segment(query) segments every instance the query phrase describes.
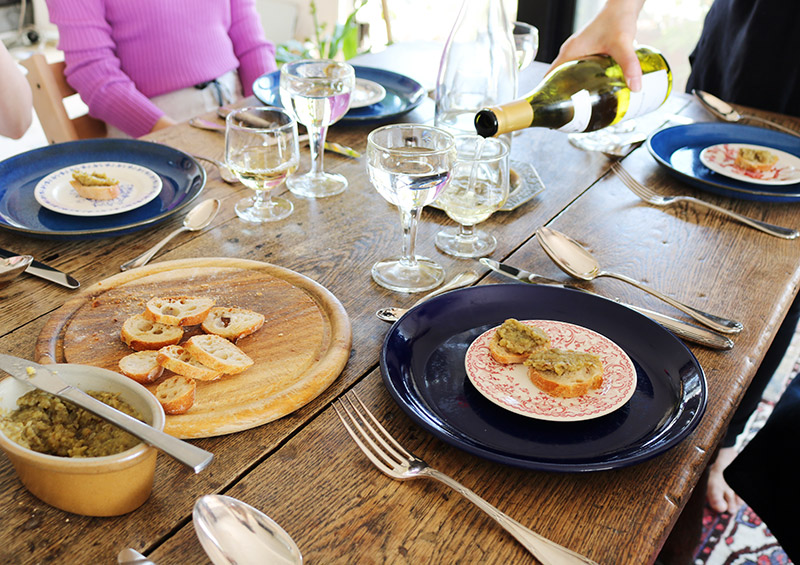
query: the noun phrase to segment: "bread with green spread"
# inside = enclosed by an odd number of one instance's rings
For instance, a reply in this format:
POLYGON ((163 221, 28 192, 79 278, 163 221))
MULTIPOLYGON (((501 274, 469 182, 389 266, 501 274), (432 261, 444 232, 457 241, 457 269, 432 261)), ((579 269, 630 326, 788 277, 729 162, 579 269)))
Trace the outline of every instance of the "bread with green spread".
POLYGON ((550 347, 550 339, 543 330, 535 326, 525 324, 512 318, 504 321, 502 325, 497 328, 489 343, 489 352, 494 360, 502 364, 514 364, 523 363, 533 352, 550 347))

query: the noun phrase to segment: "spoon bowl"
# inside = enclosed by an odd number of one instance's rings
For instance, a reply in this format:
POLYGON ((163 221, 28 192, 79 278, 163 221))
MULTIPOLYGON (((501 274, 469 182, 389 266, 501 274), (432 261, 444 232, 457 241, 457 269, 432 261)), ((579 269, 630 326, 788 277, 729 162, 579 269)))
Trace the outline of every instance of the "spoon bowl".
POLYGON ((207 162, 216 166, 222 180, 228 184, 235 184, 239 182, 239 180, 226 164, 220 161, 198 155, 191 155, 196 159, 207 162))
POLYGON ((730 104, 711 94, 702 90, 697 90, 693 89, 692 92, 705 108, 711 112, 714 116, 727 122, 736 123, 743 121, 752 121, 764 124, 789 134, 800 137, 800 132, 784 126, 771 120, 767 119, 751 114, 742 114, 733 108, 730 104))
POLYGON ((181 227, 169 234, 143 254, 138 257, 127 262, 120 266, 120 270, 124 271, 145 265, 149 260, 173 238, 184 231, 198 231, 203 229, 208 226, 216 215, 221 205, 221 201, 217 199, 207 199, 197 204, 186 214, 181 227))
POLYGON ((270 518, 250 505, 231 497, 220 495, 204 495, 196 501, 193 511, 193 524, 197 535, 205 552, 215 565, 258 565, 267 563, 278 565, 300 565, 304 561, 299 549, 289 534, 270 518))
POLYGON ((4 259, 0 259, 0 289, 8 284, 28 267, 33 260, 33 257, 29 255, 20 255, 9 257, 4 259))
POLYGON ((699 322, 717 331, 724 333, 739 333, 743 328, 742 324, 736 321, 723 318, 707 313, 686 305, 625 275, 601 270, 597 261, 586 249, 577 242, 562 233, 547 227, 541 227, 536 232, 537 239, 545 252, 565 273, 580 280, 589 281, 602 276, 616 279, 629 284, 654 296, 687 314, 699 322))

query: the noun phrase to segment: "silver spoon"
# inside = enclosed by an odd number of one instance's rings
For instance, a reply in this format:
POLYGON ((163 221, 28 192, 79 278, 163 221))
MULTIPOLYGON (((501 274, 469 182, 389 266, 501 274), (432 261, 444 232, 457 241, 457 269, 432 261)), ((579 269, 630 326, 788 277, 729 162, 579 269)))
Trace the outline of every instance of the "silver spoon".
POLYGON ((229 184, 235 184, 239 182, 239 180, 226 164, 220 161, 198 155, 192 155, 193 158, 211 163, 216 166, 223 181, 229 184))
POLYGON ((750 114, 741 114, 734 109, 731 105, 715 96, 702 90, 693 90, 692 92, 698 99, 713 115, 725 121, 735 123, 744 120, 766 124, 779 130, 792 135, 800 137, 800 132, 794 130, 768 119, 763 118, 750 114))
POLYGON ((169 234, 143 254, 121 265, 120 269, 124 271, 145 265, 166 243, 179 234, 185 231, 197 231, 203 229, 209 225, 217 213, 221 205, 221 201, 217 199, 209 199, 201 202, 192 208, 185 217, 182 226, 169 234))
POLYGON ((717 331, 724 333, 739 333, 743 328, 742 323, 712 315, 688 306, 641 283, 624 275, 600 270, 599 264, 589 252, 577 242, 562 233, 547 227, 541 227, 536 231, 537 239, 545 252, 564 272, 577 279, 588 281, 604 276, 617 279, 632 285, 660 299, 690 316, 699 322, 717 331))
POLYGON ((425 295, 413 304, 410 308, 390 307, 381 308, 376 312, 376 316, 383 321, 391 322, 395 322, 401 317, 410 309, 427 300, 433 297, 453 289, 469 285, 479 279, 480 275, 477 272, 469 270, 458 274, 445 284, 437 289, 425 295))
POLYGON ((267 563, 271 564, 300 565, 303 561, 299 548, 286 531, 266 515, 249 505, 234 498, 221 495, 204 495, 196 501, 193 511, 193 524, 197 535, 205 552, 215 565, 261 565, 267 563))
POLYGON ((2 287, 9 283, 27 268, 33 260, 33 257, 29 255, 20 255, 9 257, 4 259, 0 259, 0 287, 2 287))
POLYGON ((152 561, 137 551, 131 548, 121 550, 117 557, 118 565, 157 565, 152 561))

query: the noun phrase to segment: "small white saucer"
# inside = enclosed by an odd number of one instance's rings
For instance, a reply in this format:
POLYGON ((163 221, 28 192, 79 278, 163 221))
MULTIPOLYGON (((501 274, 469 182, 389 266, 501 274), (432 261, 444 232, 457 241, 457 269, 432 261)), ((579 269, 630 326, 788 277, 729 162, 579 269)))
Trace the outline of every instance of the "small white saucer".
POLYGON ((756 145, 735 143, 713 145, 706 148, 700 153, 700 161, 711 170, 730 178, 745 182, 767 185, 788 185, 800 182, 800 159, 794 155, 769 147, 756 145), (751 171, 743 169, 735 165, 735 158, 740 148, 749 148, 768 151, 778 156, 778 160, 774 166, 767 171, 751 171))
POLYGON ((386 95, 386 91, 384 87, 376 82, 361 78, 356 78, 356 82, 355 87, 351 94, 350 103, 350 108, 360 108, 374 104, 382 100, 386 95))
POLYGON ((140 207, 157 197, 162 188, 161 178, 151 170, 131 163, 119 162, 91 162, 72 165, 56 171, 44 177, 34 188, 34 197, 41 206, 59 213, 76 216, 101 216, 121 213, 140 207), (94 200, 81 197, 71 185, 72 173, 76 170, 89 173, 93 172, 102 173, 119 181, 120 194, 117 198, 109 200, 94 200))
POLYGON ((538 326, 550 337, 551 347, 592 353, 599 356, 603 364, 603 382, 602 387, 579 397, 565 398, 552 396, 540 390, 529 378, 527 365, 521 364, 504 365, 496 362, 489 353, 488 346, 496 327, 484 332, 469 347, 466 354, 465 363, 468 378, 483 396, 500 407, 520 415, 537 419, 555 421, 577 421, 595 418, 611 413, 625 404, 635 392, 637 379, 635 367, 626 353, 615 343, 604 336, 586 328, 564 322, 548 320, 528 320, 521 323, 538 326))

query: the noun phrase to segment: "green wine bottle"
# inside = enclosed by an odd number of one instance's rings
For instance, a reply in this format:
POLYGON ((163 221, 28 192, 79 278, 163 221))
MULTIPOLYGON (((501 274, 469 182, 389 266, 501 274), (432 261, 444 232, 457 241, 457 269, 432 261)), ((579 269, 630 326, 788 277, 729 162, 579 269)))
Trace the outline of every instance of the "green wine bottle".
POLYGON ((543 127, 571 133, 594 131, 614 124, 625 118, 632 118, 656 110, 667 98, 672 88, 672 75, 669 65, 661 53, 650 47, 640 46, 635 50, 643 72, 641 91, 633 92, 628 88, 621 67, 609 55, 593 55, 561 65, 548 74, 536 88, 523 98, 512 102, 482 109, 476 114, 474 122, 478 134, 484 137, 492 137, 528 127, 543 127))

